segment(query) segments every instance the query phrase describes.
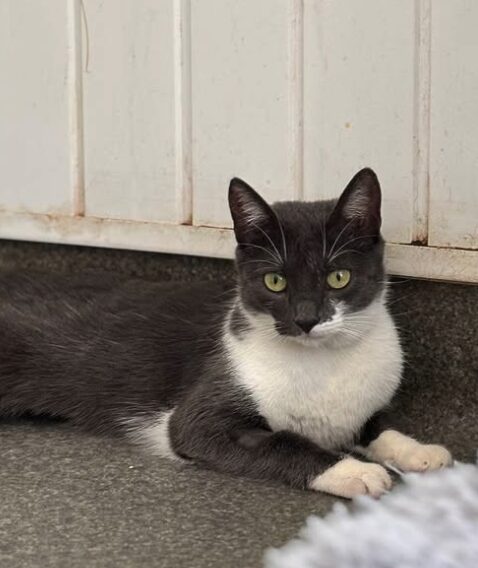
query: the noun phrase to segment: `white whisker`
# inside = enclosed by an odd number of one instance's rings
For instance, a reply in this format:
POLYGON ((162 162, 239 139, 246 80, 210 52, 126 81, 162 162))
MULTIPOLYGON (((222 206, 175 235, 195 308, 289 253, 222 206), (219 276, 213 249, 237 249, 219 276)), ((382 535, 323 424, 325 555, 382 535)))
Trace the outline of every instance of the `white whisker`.
POLYGON ((272 239, 271 238, 262 228, 254 223, 251 224, 258 229, 268 240, 272 246, 280 262, 284 263, 284 259, 283 258, 272 239))
POLYGON ((354 253, 363 255, 364 254, 363 252, 352 249, 346 249, 344 250, 339 252, 334 255, 330 258, 329 257, 329 262, 332 262, 342 255, 345 254, 350 253, 354 253))
POLYGON ((245 261, 240 264, 244 265, 254 263, 262 264, 266 264, 271 266, 279 268, 280 264, 279 266, 277 262, 270 261, 272 260, 258 259, 254 259, 246 261, 245 261))
POLYGON ((281 223, 280 220, 276 214, 275 216, 277 221, 281 232, 282 240, 284 255, 284 260, 287 261, 287 249, 285 236, 283 228, 281 223))
POLYGON ((277 257, 272 251, 264 247, 250 243, 243 243, 241 242, 237 244, 240 246, 246 246, 259 249, 265 252, 271 256, 274 260, 276 263, 277 261, 280 266, 283 262, 282 259, 277 257))
MULTIPOLYGON (((348 245, 352 242, 362 239, 365 239, 374 237, 374 235, 366 235, 362 236, 358 236, 348 240, 337 250, 334 256, 330 261, 337 257, 338 254, 348 245)), ((329 254, 332 254, 332 250, 331 253, 329 254)))
POLYGON ((325 216, 322 219, 321 229, 323 242, 322 245, 323 258, 325 259, 327 256, 327 247, 326 238, 327 240, 326 233, 326 224, 327 220, 325 216))
POLYGON ((329 255, 332 255, 335 249, 335 247, 338 241, 344 232, 350 225, 355 219, 352 218, 341 230, 335 239, 330 250, 329 255))

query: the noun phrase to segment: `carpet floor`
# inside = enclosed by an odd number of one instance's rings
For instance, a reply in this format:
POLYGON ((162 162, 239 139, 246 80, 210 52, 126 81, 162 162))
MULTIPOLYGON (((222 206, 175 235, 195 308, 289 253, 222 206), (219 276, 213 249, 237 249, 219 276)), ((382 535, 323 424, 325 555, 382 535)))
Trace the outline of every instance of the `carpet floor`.
POLYGON ((160 567, 164 568, 249 567, 260 566, 265 547, 283 544, 297 532, 308 514, 325 514, 335 500, 331 497, 227 476, 149 456, 115 439, 98 438, 73 431, 65 424, 9 423, 0 427, 1 468, 0 473, 0 566, 17 567, 160 567))
MULTIPOLYGON (((0 422, 0 565, 11 568, 68 567, 254 568, 261 566, 264 550, 270 546, 279 546, 295 535, 309 514, 326 514, 336 500, 326 495, 296 491, 280 485, 234 478, 149 456, 117 439, 94 437, 74 430, 66 423, 22 420, 0 422)), ((400 327, 407 358, 404 384, 394 404, 398 424, 405 433, 415 435, 424 441, 446 444, 460 461, 474 461, 478 438, 478 287, 399 280, 392 287, 392 307, 400 327)), ((76 271, 98 268, 158 280, 206 279, 230 276, 231 264, 225 262, 138 253, 28 244, 5 243, 0 245, 0 265, 76 271)))

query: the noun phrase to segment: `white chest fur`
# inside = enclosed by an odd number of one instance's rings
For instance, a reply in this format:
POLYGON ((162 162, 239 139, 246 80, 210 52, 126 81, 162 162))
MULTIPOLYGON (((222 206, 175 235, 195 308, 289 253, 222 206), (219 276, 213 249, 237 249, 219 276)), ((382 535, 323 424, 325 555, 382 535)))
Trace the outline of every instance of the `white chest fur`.
POLYGON ((333 348, 320 345, 303 345, 295 341, 282 339, 252 330, 240 339, 226 332, 226 344, 237 381, 249 391, 260 412, 274 431, 285 429, 300 433, 327 449, 339 448, 351 444, 354 435, 371 415, 389 402, 400 382, 402 359, 401 350, 394 325, 384 306, 380 306, 375 315, 375 325, 360 340, 348 345, 333 348))

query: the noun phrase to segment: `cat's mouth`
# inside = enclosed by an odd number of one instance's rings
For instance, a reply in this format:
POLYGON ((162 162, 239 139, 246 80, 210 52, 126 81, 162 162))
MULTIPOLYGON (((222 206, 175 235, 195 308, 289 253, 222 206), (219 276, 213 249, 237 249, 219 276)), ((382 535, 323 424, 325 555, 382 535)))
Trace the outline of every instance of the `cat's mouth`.
POLYGON ((335 311, 331 318, 314 326, 309 332, 300 331, 300 333, 288 335, 290 339, 303 345, 314 347, 320 345, 326 345, 329 347, 340 347, 352 344, 362 340, 373 328, 376 320, 374 316, 375 310, 377 305, 381 305, 381 299, 368 306, 360 312, 348 313, 343 304, 338 303, 335 311))
POLYGON ((334 312, 329 318, 324 321, 321 321, 308 330, 304 330, 301 326, 296 325, 294 330, 298 333, 291 334, 288 336, 303 344, 310 345, 316 345, 339 335, 344 323, 344 310, 342 304, 337 304, 334 312))
POLYGON ((303 332, 297 335, 290 335, 287 337, 296 342, 306 346, 315 347, 319 345, 326 345, 333 343, 340 342, 343 335, 340 329, 340 325, 331 325, 325 328, 321 326, 321 329, 312 330, 308 333, 303 332))
POLYGON ((364 313, 350 314, 343 303, 339 302, 335 306, 335 310, 327 320, 320 322, 307 331, 292 322, 283 322, 277 321, 269 314, 243 311, 251 328, 272 339, 278 338, 312 348, 320 346, 335 347, 339 348, 358 341, 366 334, 372 324, 372 319, 364 313))
POLYGON ((336 307, 335 313, 330 318, 323 322, 317 324, 307 333, 303 334, 312 338, 317 338, 326 337, 339 331, 343 325, 344 317, 344 311, 342 305, 338 304, 336 307))

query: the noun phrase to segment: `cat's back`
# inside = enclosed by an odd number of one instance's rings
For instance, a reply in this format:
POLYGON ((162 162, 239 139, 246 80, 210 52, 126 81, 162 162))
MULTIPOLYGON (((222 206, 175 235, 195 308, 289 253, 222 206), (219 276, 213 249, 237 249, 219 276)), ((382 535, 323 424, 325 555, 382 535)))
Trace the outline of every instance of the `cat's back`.
POLYGON ((25 412, 63 416, 94 430, 112 428, 129 408, 160 408, 175 401, 182 390, 194 382, 217 344, 231 296, 228 287, 214 283, 158 283, 97 274, 57 275, 38 272, 1 272, 0 278, 0 414, 21 414, 25 412))
POLYGON ((158 364, 184 352, 206 351, 212 349, 221 332, 224 315, 228 308, 232 292, 229 287, 218 283, 205 282, 201 283, 153 282, 136 279, 129 279, 107 274, 56 275, 38 272, 1 272, 0 277, 0 339, 4 349, 0 356, 0 367, 22 352, 39 359, 74 365, 84 353, 88 352, 90 358, 81 365, 103 364, 108 358, 132 365, 140 358, 156 359, 158 364), (131 353, 129 360, 124 354, 131 353))
POLYGON ((227 305, 232 293, 232 287, 221 283, 211 282, 184 283, 180 282, 157 282, 119 276, 114 274, 91 272, 80 274, 56 274, 39 271, 0 271, 0 317, 10 317, 20 323, 23 319, 32 321, 39 319, 45 322, 50 319, 68 320, 85 318, 91 313, 95 313, 97 319, 110 313, 117 316, 139 314, 153 318, 166 319, 175 315, 199 322, 212 311, 217 315, 227 305))

